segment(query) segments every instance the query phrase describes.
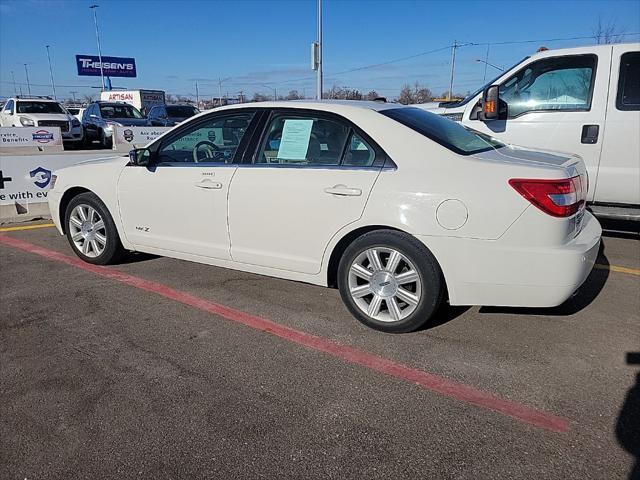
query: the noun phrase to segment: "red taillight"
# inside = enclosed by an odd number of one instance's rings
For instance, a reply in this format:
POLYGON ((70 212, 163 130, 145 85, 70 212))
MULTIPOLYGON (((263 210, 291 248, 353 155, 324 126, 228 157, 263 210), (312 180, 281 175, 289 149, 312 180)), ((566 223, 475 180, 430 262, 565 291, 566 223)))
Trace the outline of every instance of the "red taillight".
POLYGON ((567 217, 576 213, 584 203, 586 196, 586 187, 583 183, 580 176, 570 178, 554 180, 530 179, 513 179, 509 180, 509 184, 521 195, 538 208, 548 214, 557 217, 567 217))

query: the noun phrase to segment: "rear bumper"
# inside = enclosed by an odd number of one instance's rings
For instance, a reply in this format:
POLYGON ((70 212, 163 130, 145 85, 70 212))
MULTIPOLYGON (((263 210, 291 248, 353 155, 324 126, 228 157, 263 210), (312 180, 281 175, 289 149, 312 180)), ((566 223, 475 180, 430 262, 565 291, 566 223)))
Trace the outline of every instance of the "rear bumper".
POLYGON ((583 220, 583 230, 568 243, 554 247, 524 247, 520 245, 511 245, 499 240, 490 241, 473 239, 436 239, 432 237, 417 237, 431 249, 441 265, 449 291, 449 297, 451 305, 474 305, 528 307, 552 307, 562 304, 583 284, 591 271, 597 258, 602 230, 597 220, 587 211, 583 220))

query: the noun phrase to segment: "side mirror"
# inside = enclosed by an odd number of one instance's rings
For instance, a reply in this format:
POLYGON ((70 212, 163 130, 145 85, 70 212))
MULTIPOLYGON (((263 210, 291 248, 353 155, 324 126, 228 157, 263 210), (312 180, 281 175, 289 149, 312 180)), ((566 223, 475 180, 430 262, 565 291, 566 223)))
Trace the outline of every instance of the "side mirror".
POLYGON ((499 85, 493 85, 485 89, 483 96, 481 118, 483 120, 494 120, 499 118, 499 110, 500 106, 499 95, 499 85))
POLYGON ((147 148, 140 148, 138 149, 134 149, 129 152, 129 165, 136 166, 149 166, 152 156, 151 151, 147 148))

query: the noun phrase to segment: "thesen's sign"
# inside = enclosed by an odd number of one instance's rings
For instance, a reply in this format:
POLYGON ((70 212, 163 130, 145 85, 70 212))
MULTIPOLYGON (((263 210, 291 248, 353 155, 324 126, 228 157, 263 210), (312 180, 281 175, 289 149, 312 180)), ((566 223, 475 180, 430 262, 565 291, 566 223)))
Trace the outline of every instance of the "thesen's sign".
MULTIPOLYGON (((114 77, 136 77, 136 66, 134 58, 102 56, 102 69, 105 76, 114 77)), ((101 76, 100 61, 99 56, 89 55, 76 55, 76 60, 78 75, 83 76, 101 76)))

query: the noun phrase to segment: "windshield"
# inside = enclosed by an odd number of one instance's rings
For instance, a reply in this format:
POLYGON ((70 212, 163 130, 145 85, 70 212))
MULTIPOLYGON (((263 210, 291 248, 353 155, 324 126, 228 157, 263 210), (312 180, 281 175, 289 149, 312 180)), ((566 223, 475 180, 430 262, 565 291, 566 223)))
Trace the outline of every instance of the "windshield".
POLYGON ((188 118, 195 115, 200 112, 194 107, 190 106, 167 106, 166 108, 168 117, 188 118))
POLYGON ((506 72, 510 71, 529 58, 529 55, 512 66, 502 71, 495 77, 478 89, 472 93, 468 95, 462 100, 456 103, 451 103, 447 102, 447 108, 456 107, 464 105, 486 89, 488 87, 492 85, 506 72))
POLYGON ((100 105, 100 111, 103 118, 117 118, 138 119, 142 119, 143 115, 134 107, 130 105, 120 104, 116 105, 100 105))
POLYGON ((498 148, 504 147, 505 145, 486 135, 479 135, 473 131, 467 129, 456 122, 435 114, 431 113, 419 108, 410 107, 384 110, 379 112, 384 115, 395 120, 447 148, 459 154, 470 155, 498 148))
POLYGON ((22 101, 17 101, 17 113, 34 114, 64 114, 66 113, 61 105, 55 102, 22 101))

